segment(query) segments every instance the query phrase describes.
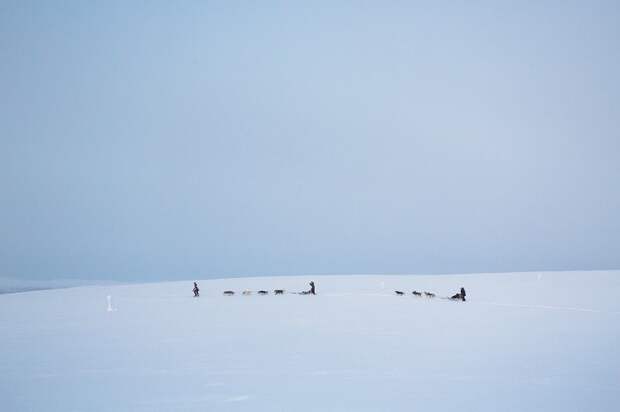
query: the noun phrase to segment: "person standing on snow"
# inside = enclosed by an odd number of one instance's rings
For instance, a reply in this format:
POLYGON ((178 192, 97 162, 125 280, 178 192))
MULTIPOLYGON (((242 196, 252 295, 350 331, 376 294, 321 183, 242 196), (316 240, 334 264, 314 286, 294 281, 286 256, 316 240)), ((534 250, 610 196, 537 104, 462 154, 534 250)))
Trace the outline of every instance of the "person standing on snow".
POLYGON ((463 302, 464 301, 467 299, 465 299, 466 293, 464 288, 462 287, 460 292, 460 296, 463 302))
POLYGON ((315 285, 313 281, 312 281, 309 283, 311 288, 310 289, 309 293, 314 295, 316 294, 315 291, 315 285))
POLYGON ((197 282, 194 282, 194 287, 193 289, 194 297, 199 297, 199 290, 197 282))

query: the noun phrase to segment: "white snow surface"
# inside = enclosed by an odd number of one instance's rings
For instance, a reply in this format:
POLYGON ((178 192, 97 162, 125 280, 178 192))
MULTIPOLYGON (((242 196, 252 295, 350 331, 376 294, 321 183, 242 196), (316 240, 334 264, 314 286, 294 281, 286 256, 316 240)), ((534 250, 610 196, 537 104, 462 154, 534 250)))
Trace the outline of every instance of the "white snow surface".
POLYGON ((8 411, 490 411, 618 411, 620 399, 620 271, 418 276, 338 276, 242 278, 200 281, 201 297, 192 298, 192 281, 118 286, 97 286, 0 295, 0 410, 8 411), (467 291, 468 302, 413 297, 411 290, 432 291, 443 297, 457 292, 463 285, 467 291), (272 295, 273 289, 305 290, 310 279, 317 283, 317 296, 272 295), (268 296, 240 295, 244 289, 271 291, 268 296), (226 289, 237 290, 236 296, 222 296, 226 289), (395 296, 394 289, 407 292, 406 296, 395 296))

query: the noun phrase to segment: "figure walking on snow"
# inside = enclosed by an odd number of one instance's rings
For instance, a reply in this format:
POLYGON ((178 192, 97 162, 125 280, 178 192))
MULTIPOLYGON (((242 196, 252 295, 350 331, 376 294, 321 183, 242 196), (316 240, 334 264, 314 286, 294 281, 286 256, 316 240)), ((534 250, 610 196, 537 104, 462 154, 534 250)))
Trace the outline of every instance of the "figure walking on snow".
POLYGON ((465 299, 466 293, 464 288, 462 286, 460 293, 460 294, 462 301, 463 301, 467 300, 465 299))
POLYGON ((197 282, 194 282, 194 287, 193 289, 194 297, 199 297, 199 288, 197 282))
POLYGON ((310 289, 309 293, 314 295, 316 294, 315 291, 315 285, 313 281, 312 281, 308 284, 310 284, 310 289))

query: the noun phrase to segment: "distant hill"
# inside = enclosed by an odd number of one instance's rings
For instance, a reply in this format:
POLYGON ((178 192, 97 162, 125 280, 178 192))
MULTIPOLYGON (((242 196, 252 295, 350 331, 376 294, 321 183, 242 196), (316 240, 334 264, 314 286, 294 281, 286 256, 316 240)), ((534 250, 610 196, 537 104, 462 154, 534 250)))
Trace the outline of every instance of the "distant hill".
POLYGON ((0 277, 0 294, 15 293, 34 291, 41 290, 56 289, 83 286, 106 285, 120 284, 118 282, 98 280, 61 279, 55 280, 28 280, 13 278, 0 277))

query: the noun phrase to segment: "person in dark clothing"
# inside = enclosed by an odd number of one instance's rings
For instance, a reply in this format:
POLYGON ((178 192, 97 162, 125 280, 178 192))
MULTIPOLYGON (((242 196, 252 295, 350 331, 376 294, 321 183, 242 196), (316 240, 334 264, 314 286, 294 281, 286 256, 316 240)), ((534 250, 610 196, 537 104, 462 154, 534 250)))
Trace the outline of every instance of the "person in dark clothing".
POLYGON ((199 288, 197 282, 194 282, 194 287, 193 289, 194 297, 199 297, 199 288))
POLYGON ((455 300, 460 300, 465 301, 466 299, 465 300, 466 293, 464 288, 462 287, 459 293, 456 294, 450 297, 450 299, 455 300))
POLYGON ((308 284, 310 284, 310 289, 309 293, 314 295, 316 294, 315 291, 315 285, 313 281, 312 281, 308 284))

